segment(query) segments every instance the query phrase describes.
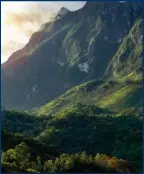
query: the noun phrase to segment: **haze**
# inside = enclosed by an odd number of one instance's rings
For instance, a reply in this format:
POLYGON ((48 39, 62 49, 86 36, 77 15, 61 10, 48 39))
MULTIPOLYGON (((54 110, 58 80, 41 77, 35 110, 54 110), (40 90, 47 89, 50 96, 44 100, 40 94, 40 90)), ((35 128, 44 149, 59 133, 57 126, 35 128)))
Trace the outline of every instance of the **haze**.
POLYGON ((2 35, 1 43, 2 47, 1 58, 1 63, 4 63, 12 53, 23 47, 28 41, 33 32, 37 31, 41 26, 44 23, 49 21, 54 14, 58 12, 58 11, 61 7, 65 7, 72 11, 82 8, 84 6, 85 2, 55 2, 25 2, 19 1, 21 2, 1 2, 1 37, 2 35))

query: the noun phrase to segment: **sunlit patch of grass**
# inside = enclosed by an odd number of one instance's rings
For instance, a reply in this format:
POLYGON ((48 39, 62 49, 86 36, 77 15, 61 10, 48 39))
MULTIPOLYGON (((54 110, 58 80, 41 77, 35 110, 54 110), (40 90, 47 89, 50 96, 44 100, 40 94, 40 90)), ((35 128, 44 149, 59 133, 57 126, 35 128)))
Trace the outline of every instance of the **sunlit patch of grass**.
POLYGON ((142 95, 142 89, 140 85, 134 86, 136 85, 129 85, 125 86, 115 92, 110 95, 106 96, 99 100, 97 104, 99 104, 97 105, 101 107, 105 108, 103 107, 110 108, 126 108, 134 104, 134 100, 138 100, 135 98, 143 96, 142 95))

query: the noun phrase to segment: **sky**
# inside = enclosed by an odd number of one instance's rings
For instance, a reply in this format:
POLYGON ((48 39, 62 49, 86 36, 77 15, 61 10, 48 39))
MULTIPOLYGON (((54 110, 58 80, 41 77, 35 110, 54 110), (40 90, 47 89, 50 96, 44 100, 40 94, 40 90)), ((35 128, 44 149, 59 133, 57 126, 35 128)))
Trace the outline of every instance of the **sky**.
POLYGON ((70 10, 74 11, 83 7, 85 3, 83 0, 83 2, 77 1, 79 2, 63 1, 58 1, 60 2, 52 1, 54 2, 48 1, 39 2, 37 1, 33 2, 19 1, 7 2, 9 1, 2 1, 1 4, 1 63, 3 63, 8 59, 11 54, 19 49, 21 49, 28 41, 31 35, 40 28, 42 24, 51 20, 54 15, 55 14, 59 11, 61 7, 65 7, 70 10))

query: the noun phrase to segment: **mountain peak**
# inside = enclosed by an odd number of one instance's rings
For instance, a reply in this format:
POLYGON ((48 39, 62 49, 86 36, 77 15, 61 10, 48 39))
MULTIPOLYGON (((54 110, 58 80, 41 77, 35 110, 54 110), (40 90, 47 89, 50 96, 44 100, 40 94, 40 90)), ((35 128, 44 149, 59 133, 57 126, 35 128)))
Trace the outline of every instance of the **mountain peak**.
POLYGON ((58 11, 57 16, 61 17, 65 16, 68 12, 70 12, 67 8, 63 7, 58 11))
MULTIPOLYGON (((88 81, 94 79, 102 79, 109 64, 115 55, 120 46, 134 24, 141 15, 141 3, 132 3, 124 5, 117 2, 88 2, 83 8, 76 11, 70 11, 63 7, 59 11, 54 19, 45 25, 43 29, 33 34, 31 38, 24 48, 12 55, 11 60, 8 60, 2 67, 2 100, 5 106, 9 108, 15 108, 26 109, 36 107, 38 107, 55 98, 67 90, 85 81, 88 81), (37 86, 37 90, 33 90, 35 83, 37 86)), ((124 71, 121 73, 139 72, 139 68, 134 68, 134 62, 132 68, 126 69, 129 62, 129 55, 127 58, 127 50, 131 48, 135 44, 135 39, 139 44, 140 37, 136 37, 139 32, 133 34, 135 37, 130 40, 130 37, 121 49, 117 54, 122 60, 116 59, 113 61, 117 63, 116 73, 120 74, 119 70, 124 71)), ((133 51, 132 62, 136 61, 138 66, 140 62, 137 56, 141 55, 141 47, 136 48, 136 52, 133 51)), ((112 76, 114 71, 113 66, 109 66, 113 69, 107 74, 112 76)))

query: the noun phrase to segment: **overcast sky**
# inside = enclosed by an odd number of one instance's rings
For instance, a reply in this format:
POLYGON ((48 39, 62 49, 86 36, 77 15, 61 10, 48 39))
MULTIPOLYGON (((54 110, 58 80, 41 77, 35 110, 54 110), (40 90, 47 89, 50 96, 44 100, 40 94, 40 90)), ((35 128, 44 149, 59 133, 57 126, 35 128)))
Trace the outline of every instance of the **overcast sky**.
POLYGON ((9 56, 15 51, 23 47, 28 41, 33 32, 37 31, 43 23, 48 22, 55 12, 56 13, 61 7, 65 7, 73 11, 79 9, 84 6, 85 2, 76 2, 72 1, 63 2, 65 1, 55 2, 45 2, 47 1, 41 2, 30 2, 22 1, 16 2, 12 1, 14 2, 1 2, 1 27, 2 25, 1 32, 2 39, 1 40, 2 50, 1 61, 2 63, 6 61, 9 56))

